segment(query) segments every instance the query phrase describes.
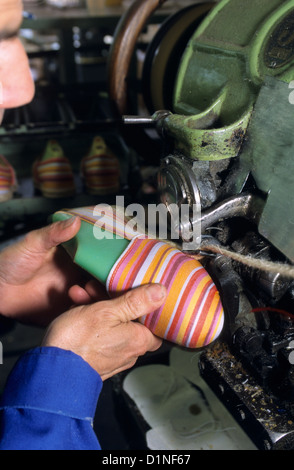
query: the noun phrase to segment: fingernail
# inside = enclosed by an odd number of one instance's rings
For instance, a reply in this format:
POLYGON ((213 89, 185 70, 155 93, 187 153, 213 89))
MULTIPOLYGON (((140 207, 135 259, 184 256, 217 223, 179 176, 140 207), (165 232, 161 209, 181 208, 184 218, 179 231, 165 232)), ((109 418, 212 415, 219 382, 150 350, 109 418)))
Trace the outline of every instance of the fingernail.
POLYGON ((67 219, 62 221, 62 224, 64 228, 66 228, 72 225, 77 218, 77 216, 71 216, 71 217, 67 219))
POLYGON ((166 295, 166 291, 164 287, 162 285, 156 284, 152 284, 148 286, 147 285, 146 291, 148 296, 151 301, 156 302, 163 300, 163 299, 166 295))

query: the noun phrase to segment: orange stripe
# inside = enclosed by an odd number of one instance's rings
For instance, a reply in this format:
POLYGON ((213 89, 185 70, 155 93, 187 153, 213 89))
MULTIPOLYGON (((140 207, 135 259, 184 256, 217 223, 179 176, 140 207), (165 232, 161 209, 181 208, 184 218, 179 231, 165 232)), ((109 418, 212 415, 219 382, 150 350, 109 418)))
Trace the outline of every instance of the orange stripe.
MULTIPOLYGON (((138 252, 142 253, 143 254, 144 258, 143 261, 139 257, 136 257, 136 252, 134 255, 133 260, 135 257, 136 261, 132 265, 132 261, 131 259, 128 265, 128 266, 131 265, 131 269, 130 267, 129 269, 132 273, 129 278, 127 283, 125 287, 127 289, 131 287, 139 271, 141 266, 138 266, 138 264, 142 265, 144 261, 144 260, 150 253, 153 247, 153 244, 147 244, 147 239, 143 241, 142 246, 144 249, 143 253, 142 252, 143 250, 138 250, 138 252)), ((140 283, 143 284, 145 283, 144 280, 140 283)), ((147 283, 150 281, 148 280, 145 282, 147 283)))
MULTIPOLYGON (((139 257, 142 252, 145 248, 148 241, 147 239, 142 241, 144 242, 139 246, 125 268, 121 277, 118 282, 117 289, 117 290, 121 291, 126 278, 128 274, 130 269, 134 268, 135 263, 136 261, 139 257)), ((130 286, 131 288, 132 276, 126 286, 127 290, 130 286)), ((120 264, 123 263, 123 259, 120 263, 120 264)), ((111 277, 114 277, 114 273, 113 276, 111 277)))
POLYGON ((215 314, 215 296, 216 292, 214 286, 209 293, 205 304, 205 308, 204 308, 198 323, 198 326, 195 331, 193 335, 191 340, 191 344, 197 344, 195 345, 203 344, 205 340, 210 326, 212 321, 215 314), (214 308, 211 306, 214 305, 214 308))
MULTIPOLYGON (((164 245, 158 248, 156 252, 153 259, 146 272, 143 279, 143 284, 150 282, 150 278, 154 278, 154 273, 159 271, 158 270, 158 265, 162 256, 165 252, 166 250, 166 246, 164 245)), ((154 243, 153 247, 156 246, 156 243, 154 243)))
MULTIPOLYGON (((179 271, 172 285, 172 287, 169 291, 162 313, 156 327, 165 332, 167 328, 170 321, 170 317, 174 307, 175 306, 184 284, 187 277, 187 271, 186 266, 182 266, 179 271)), ((189 272, 190 274, 190 269, 189 272)))
POLYGON ((212 322, 217 310, 217 307, 219 303, 219 296, 218 292, 214 291, 214 296, 211 302, 211 304, 208 313, 206 317, 205 323, 203 329, 203 334, 205 334, 205 338, 206 338, 209 332, 211 325, 212 322))
MULTIPOLYGON (((215 338, 219 327, 223 317, 220 313, 217 320, 217 322, 214 329, 212 333, 210 342, 212 342, 215 338)), ((217 305, 215 309, 214 316, 218 308, 220 303, 221 303, 220 296, 216 296, 217 301, 217 305)), ((209 328, 206 336, 206 338, 209 333, 210 328, 209 328)))
MULTIPOLYGON (((193 318, 196 322, 196 315, 198 311, 200 305, 203 298, 203 293, 207 285, 211 284, 211 279, 205 276, 200 282, 195 291, 187 308, 186 309, 185 316, 183 320, 177 336, 177 340, 181 342, 185 339, 187 339, 186 333, 189 329, 193 323, 193 318)), ((181 311, 184 305, 185 297, 182 304, 179 308, 177 318, 175 318, 171 332, 172 334, 177 324, 178 320, 180 316, 181 311)), ((190 280, 192 281, 186 289, 192 289, 193 285, 193 278, 190 280)), ((197 324, 197 330, 198 328, 198 322, 197 324)))

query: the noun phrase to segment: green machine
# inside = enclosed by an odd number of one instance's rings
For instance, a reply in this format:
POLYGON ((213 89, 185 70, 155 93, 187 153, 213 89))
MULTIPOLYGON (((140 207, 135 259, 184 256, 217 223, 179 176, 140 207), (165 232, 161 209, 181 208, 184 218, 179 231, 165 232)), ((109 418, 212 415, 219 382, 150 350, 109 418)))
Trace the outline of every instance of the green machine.
MULTIPOLYGON (((294 240, 291 236, 294 217, 291 193, 293 162, 291 147, 291 125, 294 109, 290 102, 291 83, 294 78, 294 2, 275 0, 224 0, 214 4, 208 3, 191 5, 167 21, 154 39, 147 52, 143 75, 144 97, 154 121, 158 128, 173 145, 173 151, 163 160, 158 180, 162 199, 166 204, 173 203, 182 204, 186 199, 192 205, 200 200, 202 211, 207 210, 222 199, 242 192, 250 175, 265 198, 262 212, 260 200, 256 202, 260 211, 259 232, 283 253, 290 261, 294 261, 294 240), (161 114, 156 112, 166 108, 170 113, 161 114), (223 179, 230 166, 230 178, 223 179), (283 231, 276 229, 283 224, 283 231)), ((146 2, 136 1, 118 27, 110 64, 110 94, 122 116, 128 111, 127 94, 127 77, 130 52, 141 27, 153 11, 164 2, 150 0, 146 2)), ((226 203, 227 212, 222 213, 222 217, 230 216, 230 205, 226 203)), ((205 217, 211 224, 214 217, 205 217)), ((232 200, 233 212, 238 213, 232 200)))
MULTIPOLYGON (((178 12, 165 22, 153 39, 146 53, 142 78, 142 90, 148 113, 135 116, 130 105, 129 69, 138 37, 150 17, 166 1, 162 0, 136 0, 118 25, 109 63, 109 91, 117 112, 126 124, 156 127, 164 146, 158 157, 158 190, 161 200, 166 206, 188 204, 190 208, 190 219, 180 222, 184 241, 185 224, 191 228, 201 224, 202 240, 261 261, 278 262, 290 267, 294 260, 294 0, 226 0, 191 4, 178 12), (193 213, 194 205, 202 210, 193 213)), ((294 346, 294 297, 293 280, 274 270, 251 269, 222 255, 207 257, 207 267, 219 286, 227 318, 227 329, 223 344, 204 352, 201 361, 203 375, 260 449, 294 449, 293 407, 294 385, 294 371, 289 356, 294 346), (238 377, 242 377, 249 387, 242 386, 238 377), (237 368, 233 373, 232 364, 237 368)))
POLYGON ((259 232, 281 251, 290 261, 294 262, 293 211, 293 143, 291 138, 294 109, 290 101, 291 83, 294 78, 294 2, 290 1, 225 1, 219 3, 198 29, 191 40, 183 57, 176 82, 174 104, 175 115, 168 116, 164 124, 167 133, 175 138, 175 148, 195 161, 214 162, 238 157, 239 169, 235 173, 228 192, 238 192, 242 190, 248 175, 252 175, 257 187, 265 195, 265 205, 259 221, 259 232))

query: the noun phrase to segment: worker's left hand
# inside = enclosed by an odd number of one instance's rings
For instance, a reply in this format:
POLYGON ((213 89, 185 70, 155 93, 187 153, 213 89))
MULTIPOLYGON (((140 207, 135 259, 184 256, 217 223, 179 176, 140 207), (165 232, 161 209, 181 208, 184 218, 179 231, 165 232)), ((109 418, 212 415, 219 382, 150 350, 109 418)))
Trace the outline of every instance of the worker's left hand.
POLYGON ((69 240, 75 236, 80 227, 80 218, 72 218, 66 221, 57 222, 39 230, 32 231, 21 241, 7 248, 0 253, 0 313, 5 316, 22 322, 46 326, 57 316, 67 310, 73 305, 80 305, 107 298, 105 291, 96 281, 90 280, 84 272, 74 264, 63 248, 58 245, 69 240))
POLYGON ((162 340, 154 335, 148 328, 136 320, 158 310, 164 303, 167 293, 166 288, 157 284, 151 284, 132 289, 114 299, 73 308, 61 315, 50 324, 42 343, 42 347, 55 347, 70 351, 82 357, 100 376, 103 381, 122 371, 134 366, 139 356, 143 356, 147 352, 155 351, 162 345, 162 340))

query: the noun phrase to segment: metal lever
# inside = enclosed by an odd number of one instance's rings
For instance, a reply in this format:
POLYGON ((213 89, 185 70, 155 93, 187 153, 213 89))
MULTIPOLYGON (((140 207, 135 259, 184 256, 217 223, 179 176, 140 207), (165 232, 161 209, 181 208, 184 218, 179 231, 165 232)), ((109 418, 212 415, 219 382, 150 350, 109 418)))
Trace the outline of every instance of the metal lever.
POLYGON ((155 126, 160 129, 162 121, 171 114, 171 112, 166 110, 161 110, 156 112, 151 116, 146 116, 126 115, 122 116, 122 120, 123 124, 130 125, 137 125, 145 127, 151 127, 155 126))

